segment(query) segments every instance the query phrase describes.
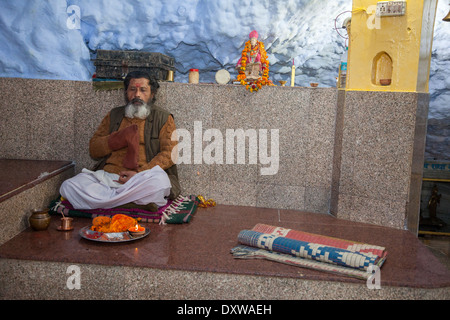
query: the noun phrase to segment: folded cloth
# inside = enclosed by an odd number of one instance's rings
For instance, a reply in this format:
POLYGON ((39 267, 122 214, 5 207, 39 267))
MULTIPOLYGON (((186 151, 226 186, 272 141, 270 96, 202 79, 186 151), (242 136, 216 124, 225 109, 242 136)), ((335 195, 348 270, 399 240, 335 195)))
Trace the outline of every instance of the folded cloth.
POLYGON ((167 204, 159 208, 153 204, 143 205, 139 205, 127 204, 119 207, 107 209, 92 209, 86 210, 78 209, 74 209, 70 202, 60 197, 52 202, 49 207, 49 213, 53 215, 59 215, 63 214, 69 217, 82 217, 93 218, 99 216, 107 216, 111 217, 116 214, 124 214, 137 219, 139 218, 141 222, 146 222, 164 224, 175 224, 188 223, 196 211, 198 206, 199 200, 193 195, 184 197, 180 195, 174 200, 168 200, 167 204))
POLYGON ((381 267, 385 260, 387 255, 385 248, 377 246, 341 239, 262 224, 258 224, 251 230, 242 230, 238 236, 238 241, 241 245, 234 248, 231 251, 235 258, 261 258, 319 270, 332 272, 367 279, 374 266, 381 267))
POLYGON ((371 273, 356 269, 325 263, 318 261, 296 257, 289 254, 284 254, 277 252, 269 251, 262 249, 242 245, 234 247, 231 251, 234 257, 234 258, 249 259, 264 259, 277 262, 305 268, 327 272, 363 279, 368 279, 371 275, 371 273))
POLYGON ((188 223, 191 219, 193 215, 196 211, 199 205, 199 199, 195 196, 192 195, 188 197, 184 197, 180 196, 176 199, 163 211, 160 224, 177 224, 188 223))

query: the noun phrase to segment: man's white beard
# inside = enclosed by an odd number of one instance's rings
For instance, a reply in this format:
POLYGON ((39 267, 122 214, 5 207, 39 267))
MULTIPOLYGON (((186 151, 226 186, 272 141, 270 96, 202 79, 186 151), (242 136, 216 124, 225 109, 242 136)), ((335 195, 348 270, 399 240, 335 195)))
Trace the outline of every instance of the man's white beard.
POLYGON ((145 103, 137 105, 136 105, 131 102, 129 102, 126 107, 125 110, 125 117, 130 118, 146 119, 150 113, 150 107, 149 105, 145 103))

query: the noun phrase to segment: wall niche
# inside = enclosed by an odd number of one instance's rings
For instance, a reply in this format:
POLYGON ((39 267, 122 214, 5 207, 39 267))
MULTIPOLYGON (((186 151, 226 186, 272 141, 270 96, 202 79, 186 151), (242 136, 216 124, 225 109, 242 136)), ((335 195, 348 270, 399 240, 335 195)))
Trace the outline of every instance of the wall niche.
POLYGON ((388 53, 384 52, 380 52, 374 57, 372 65, 372 73, 371 78, 372 84, 386 86, 391 84, 392 80, 392 72, 393 66, 392 59, 388 53))

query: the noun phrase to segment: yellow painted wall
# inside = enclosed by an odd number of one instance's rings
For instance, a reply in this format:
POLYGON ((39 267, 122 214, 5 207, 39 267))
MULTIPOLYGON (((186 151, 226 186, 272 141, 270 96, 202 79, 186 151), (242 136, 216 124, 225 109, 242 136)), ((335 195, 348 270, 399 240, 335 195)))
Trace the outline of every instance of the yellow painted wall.
POLYGON ((407 0, 406 9, 406 15, 402 16, 382 17, 377 18, 375 14, 377 0, 353 0, 352 11, 351 29, 349 33, 348 67, 346 90, 385 91, 395 91, 428 92, 428 84, 433 34, 437 0, 407 0), (391 84, 383 86, 379 80, 386 77, 391 77, 391 84))

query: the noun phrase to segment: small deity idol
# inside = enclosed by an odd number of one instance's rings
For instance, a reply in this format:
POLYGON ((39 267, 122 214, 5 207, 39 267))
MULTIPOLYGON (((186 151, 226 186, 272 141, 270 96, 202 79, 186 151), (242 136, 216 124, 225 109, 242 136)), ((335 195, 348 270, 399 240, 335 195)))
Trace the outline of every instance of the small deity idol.
POLYGON ((266 51, 265 52, 264 44, 260 41, 258 41, 258 33, 254 29, 249 35, 249 41, 247 41, 243 50, 240 58, 236 66, 239 72, 238 80, 243 84, 246 84, 250 82, 259 82, 259 87, 262 85, 269 84, 268 76, 269 68, 269 63, 266 51))
POLYGON ((432 221, 433 222, 439 219, 436 217, 437 211, 437 207, 440 203, 441 194, 438 194, 438 189, 436 185, 435 185, 432 190, 432 193, 428 203, 429 215, 432 221))

